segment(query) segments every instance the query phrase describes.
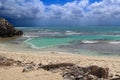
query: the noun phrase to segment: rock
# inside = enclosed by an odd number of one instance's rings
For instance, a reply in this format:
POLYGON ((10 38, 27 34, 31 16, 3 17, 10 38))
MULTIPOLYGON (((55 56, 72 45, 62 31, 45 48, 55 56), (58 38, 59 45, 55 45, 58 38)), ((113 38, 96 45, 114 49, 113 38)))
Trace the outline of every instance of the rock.
POLYGON ((20 30, 14 28, 12 24, 7 21, 6 19, 2 18, 0 18, 0 37, 8 37, 19 36, 23 35, 23 32, 20 30))
POLYGON ((85 77, 86 79, 84 69, 82 67, 76 66, 72 66, 74 67, 71 67, 66 71, 63 73, 63 76, 64 80, 84 80, 85 77))
POLYGON ((10 66, 14 64, 14 60, 12 59, 7 59, 6 57, 0 56, 0 66, 10 66))
POLYGON ((6 61, 4 63, 5 66, 12 66, 14 64, 14 60, 12 59, 6 59, 6 61))
POLYGON ((28 72, 34 70, 35 68, 34 67, 36 66, 31 65, 27 65, 23 70, 22 72, 28 72))
POLYGON ((87 78, 89 80, 98 80, 98 78, 96 76, 92 75, 88 75, 87 78))
POLYGON ((18 66, 24 66, 24 62, 23 64, 22 62, 18 60, 19 61, 15 61, 15 65, 18 66))
POLYGON ((74 66, 68 69, 68 70, 63 73, 63 76, 64 80, 106 80, 104 79, 108 78, 108 68, 104 68, 96 66, 82 67, 76 66, 74 66))
POLYGON ((13 60, 15 59, 8 58, 1 56, 0 57, 0 66, 24 66, 24 62, 23 64, 22 62, 18 60, 18 61, 13 60))
POLYGON ((39 63, 38 66, 41 67, 42 65, 42 63, 39 63))
POLYGON ((23 32, 19 30, 15 30, 14 33, 16 35, 22 35, 23 33, 23 32))
POLYGON ((107 72, 109 72, 109 68, 104 68, 97 66, 93 65, 93 66, 86 67, 85 69, 90 70, 90 74, 91 74, 100 78, 108 78, 109 73, 107 72))
POLYGON ((0 61, 2 61, 6 60, 6 58, 2 56, 0 56, 0 61))
POLYGON ((109 79, 112 80, 120 80, 120 78, 111 78, 113 79, 109 79))
POLYGON ((74 64, 70 63, 60 63, 56 64, 53 64, 43 65, 37 68, 43 68, 43 69, 51 71, 61 69, 59 70, 63 71, 62 76, 64 79, 65 80, 106 80, 104 79, 108 80, 109 74, 109 68, 104 68, 97 66, 93 65, 93 66, 84 67, 80 67, 74 64))
POLYGON ((46 70, 58 69, 62 67, 72 66, 76 65, 72 63, 56 63, 58 64, 53 64, 43 65, 37 68, 42 68, 46 70))
POLYGON ((28 72, 36 69, 36 64, 33 62, 29 62, 31 63, 25 63, 24 66, 26 67, 24 67, 22 72, 28 72))

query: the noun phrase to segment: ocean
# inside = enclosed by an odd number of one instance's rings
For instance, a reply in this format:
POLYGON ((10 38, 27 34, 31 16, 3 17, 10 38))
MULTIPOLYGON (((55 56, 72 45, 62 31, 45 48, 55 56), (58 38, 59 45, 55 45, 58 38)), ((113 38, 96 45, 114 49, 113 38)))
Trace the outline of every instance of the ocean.
MULTIPOLYGON (((66 26, 62 27, 58 27, 57 26, 53 27, 15 27, 24 31, 24 35, 18 38, 13 39, 8 41, 6 41, 3 43, 14 45, 12 48, 17 48, 18 46, 18 50, 22 49, 26 50, 45 51, 49 50, 50 51, 59 51, 70 52, 74 54, 92 55, 103 56, 120 56, 120 27, 105 27, 101 26, 97 27, 75 27, 77 26, 71 27, 66 26)), ((9 48, 11 48, 10 46, 9 48)))

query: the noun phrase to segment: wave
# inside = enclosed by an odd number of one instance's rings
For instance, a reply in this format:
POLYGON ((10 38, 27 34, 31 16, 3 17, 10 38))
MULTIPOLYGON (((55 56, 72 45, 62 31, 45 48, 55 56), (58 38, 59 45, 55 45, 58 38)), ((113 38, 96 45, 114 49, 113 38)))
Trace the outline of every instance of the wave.
POLYGON ((113 44, 120 44, 120 41, 111 41, 108 43, 113 44))
POLYGON ((54 38, 61 37, 65 37, 65 35, 63 33, 59 32, 28 32, 24 33, 23 37, 28 38, 43 38, 56 37, 54 38))
POLYGON ((34 45, 31 43, 27 43, 31 48, 35 49, 39 49, 41 48, 34 45))
POLYGON ((89 41, 85 40, 80 42, 90 44, 94 43, 98 43, 100 41, 89 41))
POLYGON ((80 32, 70 31, 65 31, 65 35, 77 35, 82 34, 80 32))
POLYGON ((27 41, 25 41, 25 45, 26 43, 29 47, 30 45, 30 48, 37 49, 43 49, 53 47, 58 45, 54 45, 48 46, 38 47, 38 46, 33 44, 33 43, 28 42, 30 39, 27 41))
POLYGON ((24 43, 34 49, 38 49, 40 48, 36 46, 29 42, 31 40, 35 38, 29 38, 22 43, 24 43))
POLYGON ((41 49, 51 47, 51 46, 37 47, 39 46, 32 44, 34 43, 28 42, 30 41, 35 38, 29 38, 23 42, 31 48, 36 49, 41 49))
POLYGON ((36 38, 40 36, 36 35, 32 35, 28 34, 30 35, 25 34, 27 35, 23 35, 23 37, 28 38, 36 38))
POLYGON ((118 34, 103 34, 100 36, 104 36, 115 37, 120 37, 120 35, 118 34))
POLYGON ((83 42, 81 43, 90 44, 97 43, 101 43, 114 44, 120 44, 120 41, 98 41, 100 40, 96 41, 89 41, 85 40, 80 42, 83 42))
POLYGON ((35 38, 28 38, 28 39, 23 42, 25 43, 35 38))

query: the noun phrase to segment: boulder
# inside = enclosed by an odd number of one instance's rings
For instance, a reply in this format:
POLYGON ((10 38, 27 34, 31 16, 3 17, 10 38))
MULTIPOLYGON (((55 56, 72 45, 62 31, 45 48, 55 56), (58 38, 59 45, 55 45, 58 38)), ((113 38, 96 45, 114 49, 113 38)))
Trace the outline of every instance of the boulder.
POLYGON ((0 55, 0 67, 9 66, 24 66, 24 62, 23 64, 22 62, 18 60, 19 61, 16 61, 13 59, 5 57, 0 55))
POLYGON ((34 70, 34 66, 32 65, 28 65, 24 67, 22 72, 28 72, 34 70))
POLYGON ((97 66, 92 65, 94 66, 83 67, 75 66, 71 67, 66 71, 64 72, 62 76, 63 76, 64 80, 106 80, 104 79, 109 80, 108 77, 109 73, 108 68, 104 68, 97 66))
POLYGON ((108 78, 109 73, 107 72, 109 72, 109 68, 104 68, 94 65, 91 66, 83 68, 87 70, 87 71, 90 70, 90 74, 91 74, 100 78, 108 78))
POLYGON ((29 63, 26 63, 25 66, 26 67, 24 67, 22 72, 27 72, 35 70, 35 68, 36 64, 33 62, 29 63))
POLYGON ((4 18, 0 18, 0 37, 8 37, 19 36, 23 35, 23 32, 20 30, 14 28, 12 24, 5 19, 4 18))
POLYGON ((1 56, 0 57, 0 66, 12 66, 14 64, 14 60, 13 59, 9 59, 5 57, 1 56))

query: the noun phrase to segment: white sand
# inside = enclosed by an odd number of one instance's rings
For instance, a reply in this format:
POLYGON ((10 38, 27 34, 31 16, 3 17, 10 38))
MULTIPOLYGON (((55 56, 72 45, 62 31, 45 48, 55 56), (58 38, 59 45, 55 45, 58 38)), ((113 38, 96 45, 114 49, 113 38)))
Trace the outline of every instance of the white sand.
MULTIPOLYGON (((45 64, 54 63, 58 63, 67 62, 76 64, 80 66, 86 66, 95 65, 103 67, 109 67, 111 74, 112 72, 115 76, 115 74, 119 74, 120 76, 120 57, 100 57, 81 55, 75 55, 63 52, 54 52, 54 54, 50 51, 38 52, 34 53, 32 52, 28 52, 24 51, 26 52, 11 51, 4 48, 6 46, 0 46, 0 55, 2 55, 6 57, 11 58, 15 60, 19 60, 25 62, 29 62, 33 61, 37 64, 40 63, 45 64)), ((54 73, 47 71, 40 69, 42 70, 37 70, 25 73, 22 73, 22 69, 24 68, 20 67, 0 67, 0 80, 63 80, 61 75, 59 74, 61 73, 54 73)))

